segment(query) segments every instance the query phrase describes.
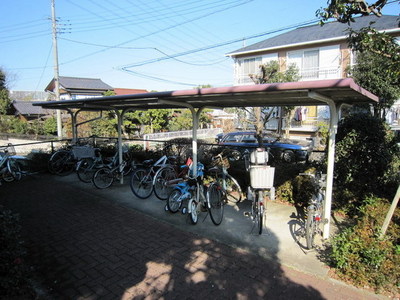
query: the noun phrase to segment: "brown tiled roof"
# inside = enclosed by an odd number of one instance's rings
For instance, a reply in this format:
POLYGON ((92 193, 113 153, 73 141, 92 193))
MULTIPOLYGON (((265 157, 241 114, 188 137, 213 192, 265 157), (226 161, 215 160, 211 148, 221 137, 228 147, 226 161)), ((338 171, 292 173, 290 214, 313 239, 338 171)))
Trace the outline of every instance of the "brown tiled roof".
POLYGON ((147 93, 148 91, 144 89, 137 89, 119 88, 114 88, 114 91, 116 95, 125 95, 136 94, 147 93))

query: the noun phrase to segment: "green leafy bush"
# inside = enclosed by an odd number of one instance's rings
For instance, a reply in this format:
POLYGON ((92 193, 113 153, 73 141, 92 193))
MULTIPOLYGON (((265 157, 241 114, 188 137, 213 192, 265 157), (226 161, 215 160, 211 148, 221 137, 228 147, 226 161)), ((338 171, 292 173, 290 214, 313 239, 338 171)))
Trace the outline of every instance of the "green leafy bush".
POLYGON ((22 245, 20 232, 19 217, 8 210, 4 210, 0 205, 0 295, 7 297, 26 296, 33 295, 33 291, 29 283, 28 278, 29 271, 25 263, 25 258, 26 252, 22 245))
POLYGON ((393 133, 387 126, 383 120, 374 117, 368 114, 355 114, 346 118, 339 124, 337 138, 335 164, 335 193, 334 195, 336 207, 349 211, 353 211, 362 204, 362 200, 366 195, 373 194, 381 197, 390 198, 394 193, 400 178, 398 170, 399 164, 399 153, 393 133))
POLYGON ((368 197, 365 201, 365 205, 361 207, 358 211, 360 215, 355 226, 348 228, 333 238, 331 247, 330 257, 332 266, 335 268, 340 278, 349 281, 359 286, 368 286, 378 291, 382 291, 399 292, 400 286, 400 253, 399 248, 400 226, 400 215, 398 211, 393 218, 386 235, 383 239, 379 238, 380 230, 389 207, 389 203, 383 199, 372 197, 368 197))

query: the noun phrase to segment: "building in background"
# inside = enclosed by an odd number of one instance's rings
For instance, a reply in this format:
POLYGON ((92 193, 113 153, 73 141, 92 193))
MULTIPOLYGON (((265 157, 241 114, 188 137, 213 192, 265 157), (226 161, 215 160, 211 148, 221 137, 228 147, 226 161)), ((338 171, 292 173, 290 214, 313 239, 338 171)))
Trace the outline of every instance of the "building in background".
MULTIPOLYGON (((282 72, 291 64, 295 64, 299 70, 300 81, 330 79, 338 79, 347 77, 346 69, 355 63, 355 57, 347 43, 347 30, 349 25, 338 22, 330 22, 322 26, 316 25, 301 27, 228 53, 234 62, 234 85, 242 85, 255 84, 248 74, 258 74, 260 65, 265 64, 273 60, 278 61, 282 72)), ((284 124, 285 127, 289 127, 291 135, 300 136, 314 136, 318 128, 318 122, 327 122, 329 115, 329 110, 326 105, 316 107, 299 107, 295 108, 290 124, 284 124)), ((350 25, 353 30, 358 30, 369 25, 373 22, 372 27, 381 32, 385 32, 396 37, 400 37, 399 16, 365 16, 357 18, 350 25)), ((397 101, 393 109, 392 116, 397 116, 396 112, 400 111, 400 101, 397 101)), ((268 125, 272 129, 277 129, 277 120, 273 119, 268 125)), ((393 117, 390 122, 398 122, 393 117)))

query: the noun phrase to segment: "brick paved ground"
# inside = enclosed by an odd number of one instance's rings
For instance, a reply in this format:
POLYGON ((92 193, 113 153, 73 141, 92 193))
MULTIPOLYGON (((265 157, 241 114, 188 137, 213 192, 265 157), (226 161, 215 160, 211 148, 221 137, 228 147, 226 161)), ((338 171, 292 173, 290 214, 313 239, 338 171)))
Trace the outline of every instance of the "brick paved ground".
POLYGON ((315 299, 374 299, 378 297, 329 280, 325 280, 281 266, 278 259, 266 260, 241 250, 186 232, 125 207, 120 206, 103 197, 94 195, 87 190, 79 190, 48 175, 37 175, 18 182, 0 185, 0 204, 21 214, 24 236, 28 246, 30 263, 34 266, 53 299, 315 299))

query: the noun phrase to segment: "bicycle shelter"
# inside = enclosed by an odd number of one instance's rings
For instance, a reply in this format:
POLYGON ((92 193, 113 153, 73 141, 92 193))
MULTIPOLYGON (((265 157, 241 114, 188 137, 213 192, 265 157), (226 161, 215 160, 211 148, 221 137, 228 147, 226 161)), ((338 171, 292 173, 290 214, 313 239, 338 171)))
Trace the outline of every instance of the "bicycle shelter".
POLYGON ((197 132, 200 114, 204 108, 251 107, 292 106, 313 106, 328 105, 330 109, 330 120, 328 150, 327 180, 324 217, 329 221, 324 225, 323 236, 327 240, 330 230, 330 219, 332 200, 332 195, 336 132, 341 110, 344 105, 352 105, 362 103, 373 103, 379 101, 378 97, 357 85, 352 78, 341 79, 278 83, 210 88, 157 92, 70 100, 39 102, 32 105, 50 109, 67 110, 72 116, 73 139, 77 138, 77 128, 76 117, 80 111, 115 111, 118 118, 118 139, 120 162, 122 158, 122 120, 125 113, 132 110, 164 109, 173 108, 187 108, 192 112, 193 132, 192 146, 194 170, 196 173, 197 159, 197 132))

